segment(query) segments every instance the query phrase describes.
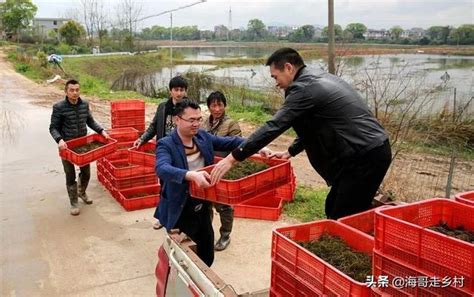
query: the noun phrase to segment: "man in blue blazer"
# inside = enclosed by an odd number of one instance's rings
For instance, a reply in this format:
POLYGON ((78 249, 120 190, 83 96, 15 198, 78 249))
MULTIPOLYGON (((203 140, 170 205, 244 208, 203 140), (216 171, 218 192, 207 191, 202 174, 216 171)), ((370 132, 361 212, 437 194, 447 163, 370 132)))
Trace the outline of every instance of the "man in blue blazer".
POLYGON ((214 233, 211 220, 209 202, 190 197, 188 184, 191 180, 201 187, 210 187, 210 175, 206 172, 196 170, 198 169, 213 164, 214 151, 230 151, 238 147, 245 140, 240 137, 218 137, 200 129, 202 119, 200 107, 195 101, 186 98, 175 105, 173 117, 177 128, 170 135, 160 139, 157 145, 156 160, 156 171, 161 183, 161 196, 156 217, 168 231, 172 229, 178 229, 192 239, 197 244, 197 255, 210 267, 214 259, 214 233))

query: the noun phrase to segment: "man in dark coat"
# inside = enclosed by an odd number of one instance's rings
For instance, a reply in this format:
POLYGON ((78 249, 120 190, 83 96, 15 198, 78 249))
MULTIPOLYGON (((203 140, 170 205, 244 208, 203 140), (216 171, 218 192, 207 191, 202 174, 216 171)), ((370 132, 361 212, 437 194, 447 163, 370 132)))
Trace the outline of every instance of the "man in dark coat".
MULTIPOLYGON (((66 141, 87 135, 87 125, 96 132, 103 135, 106 139, 110 138, 106 132, 94 119, 91 114, 88 102, 80 97, 80 85, 78 81, 74 80, 70 80, 66 82, 65 91, 66 96, 64 100, 54 104, 49 129, 51 135, 58 144, 58 148, 62 150, 67 148, 66 141)), ((78 202, 78 196, 87 204, 92 204, 92 200, 87 196, 86 191, 90 178, 90 164, 80 167, 79 180, 79 184, 77 184, 75 166, 67 160, 61 159, 66 177, 66 185, 71 207, 70 208, 70 215, 79 215, 80 212, 78 202)))
POLYGON ((362 98, 349 84, 340 78, 329 73, 315 74, 307 68, 298 52, 289 48, 282 48, 273 53, 268 59, 266 65, 270 67, 271 76, 275 79, 277 87, 285 89, 285 100, 282 106, 272 118, 256 131, 237 149, 215 166, 211 176, 211 183, 216 183, 232 166, 235 162, 244 160, 262 148, 292 126, 298 136, 285 152, 269 153, 269 157, 289 158, 305 150, 312 167, 322 176, 331 187, 325 203, 325 211, 328 218, 335 219, 369 209, 373 198, 385 175, 391 162, 391 149, 387 134, 372 114, 362 98))

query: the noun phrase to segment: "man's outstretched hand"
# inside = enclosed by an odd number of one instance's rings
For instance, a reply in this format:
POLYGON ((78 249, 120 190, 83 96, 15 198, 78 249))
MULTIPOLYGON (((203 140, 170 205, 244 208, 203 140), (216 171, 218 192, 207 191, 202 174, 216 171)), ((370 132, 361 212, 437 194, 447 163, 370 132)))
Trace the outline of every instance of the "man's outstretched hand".
POLYGON ((279 152, 273 152, 269 155, 266 157, 271 158, 288 159, 292 157, 288 151, 281 151, 279 152))
POLYGON ((211 185, 215 185, 218 181, 219 182, 222 177, 231 169, 233 165, 237 162, 232 155, 233 154, 229 154, 229 155, 217 163, 214 167, 211 173, 211 185))
POLYGON ((209 182, 211 177, 210 176, 208 172, 204 171, 188 171, 186 174, 185 179, 189 181, 192 181, 196 183, 198 187, 202 188, 206 188, 210 186, 211 185, 209 182))

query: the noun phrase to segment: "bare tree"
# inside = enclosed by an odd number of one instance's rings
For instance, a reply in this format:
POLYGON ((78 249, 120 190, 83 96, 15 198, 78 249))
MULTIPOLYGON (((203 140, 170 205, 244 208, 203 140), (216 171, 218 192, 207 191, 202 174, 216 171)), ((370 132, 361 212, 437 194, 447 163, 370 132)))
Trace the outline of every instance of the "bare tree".
POLYGON ((133 42, 133 35, 137 28, 138 21, 140 17, 142 10, 142 5, 132 0, 122 0, 116 11, 118 24, 121 29, 127 30, 128 35, 125 39, 126 44, 129 50, 133 50, 134 45, 133 42))
POLYGON ((99 46, 101 49, 103 42, 103 40, 106 35, 106 30, 109 22, 107 14, 105 13, 103 0, 91 0, 92 2, 92 23, 99 40, 99 46))
POLYGON ((79 13, 81 21, 85 27, 86 31, 86 39, 87 39, 90 46, 94 45, 93 44, 94 30, 94 20, 95 16, 94 11, 94 5, 96 2, 96 0, 80 0, 79 3, 80 4, 79 13))
POLYGON ((436 86, 430 85, 427 81, 427 72, 413 69, 408 63, 391 64, 387 70, 383 65, 379 57, 366 66, 363 70, 355 79, 354 83, 362 93, 365 93, 366 100, 374 115, 384 127, 388 129, 391 137, 392 146, 396 147, 393 158, 396 157, 400 149, 396 144, 403 143, 413 130, 414 121, 431 111, 435 108, 434 103, 436 86))

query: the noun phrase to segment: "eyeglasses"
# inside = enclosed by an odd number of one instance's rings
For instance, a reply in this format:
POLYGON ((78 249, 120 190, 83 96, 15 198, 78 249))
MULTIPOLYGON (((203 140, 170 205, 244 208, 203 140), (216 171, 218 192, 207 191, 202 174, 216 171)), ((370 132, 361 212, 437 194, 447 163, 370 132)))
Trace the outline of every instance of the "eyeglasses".
POLYGON ((177 116, 181 119, 186 122, 191 123, 189 124, 201 123, 203 122, 203 118, 202 117, 195 119, 197 118, 185 119, 180 116, 177 116))

